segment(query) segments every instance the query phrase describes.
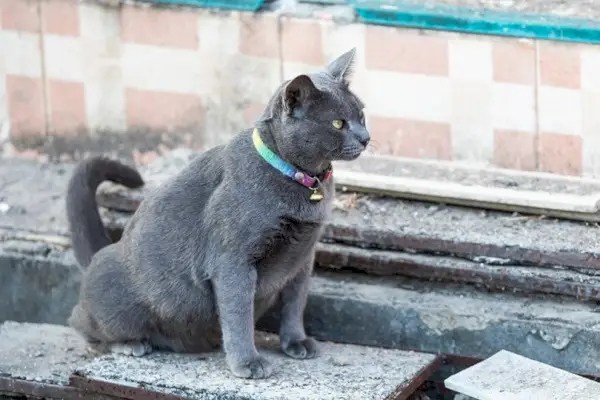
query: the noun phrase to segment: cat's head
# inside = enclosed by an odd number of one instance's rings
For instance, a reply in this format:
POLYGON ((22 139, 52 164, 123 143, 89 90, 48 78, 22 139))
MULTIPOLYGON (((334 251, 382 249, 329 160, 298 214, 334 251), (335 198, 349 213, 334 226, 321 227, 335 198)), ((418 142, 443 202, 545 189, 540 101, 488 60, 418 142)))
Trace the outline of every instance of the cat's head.
POLYGON ((355 54, 354 48, 331 62, 325 69, 316 73, 300 75, 284 83, 275 95, 279 98, 271 100, 271 114, 274 125, 274 138, 280 155, 301 168, 314 171, 326 167, 333 160, 355 160, 365 149, 370 140, 370 136, 365 124, 363 110, 364 106, 360 99, 349 89, 350 81, 355 54))

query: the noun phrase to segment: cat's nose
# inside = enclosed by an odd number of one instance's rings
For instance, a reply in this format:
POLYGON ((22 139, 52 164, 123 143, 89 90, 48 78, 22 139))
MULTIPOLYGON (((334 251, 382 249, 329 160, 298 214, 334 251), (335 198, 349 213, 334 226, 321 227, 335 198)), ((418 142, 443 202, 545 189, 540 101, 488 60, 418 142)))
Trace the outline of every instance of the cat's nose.
POLYGON ((366 147, 370 141, 370 138, 368 137, 364 138, 360 138, 359 141, 362 145, 366 147))

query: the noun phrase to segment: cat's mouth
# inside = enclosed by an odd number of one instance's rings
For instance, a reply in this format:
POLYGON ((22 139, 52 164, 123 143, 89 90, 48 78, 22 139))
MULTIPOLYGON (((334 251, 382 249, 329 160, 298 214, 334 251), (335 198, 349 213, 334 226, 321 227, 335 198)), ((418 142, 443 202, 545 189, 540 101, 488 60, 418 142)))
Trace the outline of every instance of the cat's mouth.
POLYGON ((366 146, 355 144, 357 145, 346 146, 341 149, 338 159, 342 161, 352 161, 357 159, 363 152, 366 148, 366 146))

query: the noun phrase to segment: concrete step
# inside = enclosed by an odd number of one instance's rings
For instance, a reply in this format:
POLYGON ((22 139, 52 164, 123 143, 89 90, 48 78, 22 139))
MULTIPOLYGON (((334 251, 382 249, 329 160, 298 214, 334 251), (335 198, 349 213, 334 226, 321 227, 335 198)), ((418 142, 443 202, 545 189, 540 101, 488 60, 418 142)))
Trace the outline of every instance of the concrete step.
MULTIPOLYGON (((440 284, 395 277, 369 277, 362 274, 320 272, 314 277, 305 314, 306 327, 311 334, 322 340, 382 347, 408 349, 416 351, 482 359, 504 349, 572 372, 600 376, 600 364, 597 359, 597 345, 600 341, 600 316, 595 302, 576 301, 554 296, 515 296, 508 293, 488 293, 450 283, 440 284)), ((12 320, 64 324, 78 298, 78 289, 81 273, 69 249, 61 247, 53 235, 51 242, 44 242, 39 235, 35 241, 23 239, 0 242, 0 320, 12 320)), ((279 315, 275 310, 258 323, 262 330, 277 332, 279 315)))
POLYGON ((167 353, 154 353, 141 358, 113 355, 96 355, 89 352, 80 337, 67 327, 57 325, 5 322, 0 327, 0 392, 30 396, 42 394, 47 397, 64 399, 75 398, 96 398, 100 395, 113 398, 142 399, 146 398, 165 399, 228 399, 233 400, 316 399, 407 399, 432 373, 439 361, 436 355, 325 342, 321 343, 321 356, 311 360, 295 360, 285 356, 278 350, 279 340, 275 335, 257 333, 257 345, 260 351, 273 362, 275 374, 270 379, 251 381, 232 377, 226 366, 222 352, 190 355, 167 353))
POLYGON ((500 351, 487 359, 450 377, 445 380, 446 387, 477 400, 596 400, 600 397, 600 383, 579 376, 550 366, 507 351, 500 351))
MULTIPOLYGON (((340 192, 337 197, 335 210, 325 229, 322 240, 361 247, 376 248, 384 250, 404 250, 457 256, 490 264, 527 264, 600 269, 600 231, 597 224, 559 220, 537 216, 527 216, 404 200, 375 196, 340 192)), ((140 190, 129 190, 117 185, 106 184, 101 187, 98 194, 98 203, 112 210, 133 212, 148 191, 152 190, 186 165, 191 153, 183 151, 158 159, 155 163, 140 169, 148 184, 140 190)), ((117 218, 112 221, 113 225, 121 225, 125 222, 117 218)))

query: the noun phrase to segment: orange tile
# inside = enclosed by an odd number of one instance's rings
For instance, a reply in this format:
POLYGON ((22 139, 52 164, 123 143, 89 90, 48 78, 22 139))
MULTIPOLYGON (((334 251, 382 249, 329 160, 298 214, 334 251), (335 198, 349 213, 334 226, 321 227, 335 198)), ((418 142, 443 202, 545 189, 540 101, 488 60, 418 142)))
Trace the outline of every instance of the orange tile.
POLYGON ((321 28, 318 20, 308 19, 296 20, 298 19, 283 18, 282 23, 281 41, 282 57, 284 62, 297 62, 312 65, 316 65, 320 66, 325 64, 325 60, 323 52, 321 28))
POLYGON ((42 15, 45 33, 68 36, 79 36, 80 32, 78 5, 77 0, 45 0, 41 3, 42 7, 42 15))
POLYGON ((257 118, 261 115, 265 108, 265 104, 255 103, 250 104, 246 105, 243 111, 244 120, 248 126, 252 126, 257 118))
POLYGON ((11 128, 11 137, 32 137, 45 135, 45 123, 42 79, 8 75, 6 77, 6 85, 8 110, 11 128))
POLYGON ((39 32, 40 27, 39 8, 39 4, 37 0, 2 0, 0 6, 2 9, 2 28, 6 29, 31 32, 39 32))
POLYGON ((536 169, 536 138, 535 133, 518 131, 496 130, 494 133, 494 154, 493 161, 494 165, 504 168, 520 170, 527 170, 532 171, 536 169))
POLYGON ((76 133, 77 130, 86 126, 85 98, 84 93, 84 86, 82 83, 61 81, 57 80, 50 80, 48 84, 50 107, 50 127, 52 134, 59 135, 68 135, 76 133))
POLYGON ((128 126, 146 127, 156 129, 167 129, 181 127, 197 127, 202 124, 204 117, 204 111, 200 97, 194 95, 151 91, 132 89, 126 89, 125 94, 125 101, 127 122, 128 126))
POLYGON ((543 41, 538 41, 539 51, 539 62, 540 84, 545 85, 568 88, 579 89, 581 85, 581 49, 577 45, 543 41))
POLYGON ((132 6, 124 6, 121 13, 121 37, 124 42, 189 49, 198 49, 198 17, 196 13, 188 11, 182 11, 167 9, 159 9, 155 7, 143 8, 132 6))
POLYGON ((390 155, 417 158, 447 160, 451 159, 452 149, 450 124, 382 117, 370 116, 368 120, 368 125, 373 141, 373 148, 377 153, 390 155))
POLYGON ((244 13, 241 18, 240 25, 240 35, 239 39, 240 53, 245 55, 269 58, 279 58, 279 35, 278 22, 276 18, 270 15, 262 14, 248 14, 244 13))
POLYGON ((403 30, 395 28, 367 25, 365 39, 366 66, 367 68, 388 70, 407 73, 447 76, 449 71, 448 40, 438 35, 434 36, 422 35, 413 30, 403 30))
POLYGON ((541 171, 567 175, 581 175, 582 167, 582 138, 579 136, 551 133, 540 133, 538 146, 540 167, 541 171))
POLYGON ((535 44, 531 41, 523 41, 515 39, 500 39, 492 41, 493 71, 493 78, 495 82, 534 85, 536 80, 535 75, 535 44))

